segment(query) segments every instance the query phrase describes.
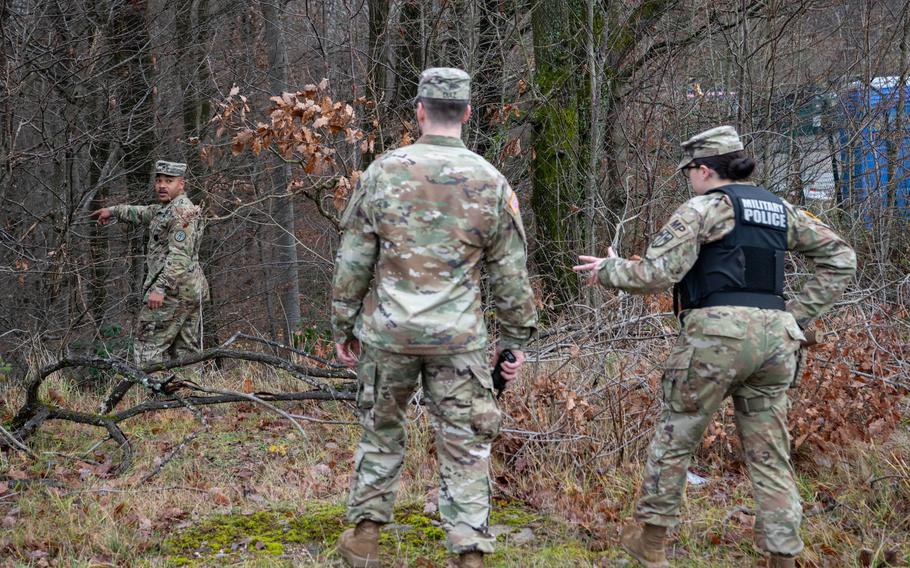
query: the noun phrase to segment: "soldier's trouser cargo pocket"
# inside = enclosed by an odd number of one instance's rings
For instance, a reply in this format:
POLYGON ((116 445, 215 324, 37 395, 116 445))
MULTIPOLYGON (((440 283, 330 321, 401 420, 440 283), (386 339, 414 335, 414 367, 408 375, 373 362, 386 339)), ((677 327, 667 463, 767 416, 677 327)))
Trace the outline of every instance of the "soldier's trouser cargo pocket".
POLYGON ((367 420, 374 406, 375 400, 376 364, 371 361, 365 361, 360 364, 357 371, 357 389, 356 402, 361 421, 367 420))
POLYGON ((696 396, 697 392, 689 381, 689 369, 694 348, 687 345, 678 345, 669 356, 665 364, 665 368, 662 380, 662 392, 664 401, 674 412, 696 412, 699 407, 696 396))
POLYGON ((173 357, 180 357, 201 351, 200 323, 199 304, 166 296, 163 305, 153 311, 144 304, 138 318, 134 351, 135 363, 140 366, 161 361, 173 357))
POLYGON ((162 361, 168 358, 167 353, 179 331, 181 322, 176 320, 178 309, 178 302, 166 296, 162 306, 154 310, 145 305, 141 308, 137 324, 134 351, 135 362, 139 366, 162 361))
MULTIPOLYGON (((806 368, 807 348, 802 346, 797 349, 795 367, 793 378, 791 382, 791 388, 795 388, 799 386, 802 372, 806 368)), ((787 331, 790 338, 801 345, 807 340, 803 332, 799 327, 795 320, 791 324, 787 326, 787 331)))
POLYGON ((486 392, 481 391, 479 395, 474 397, 471 404, 471 426, 479 441, 486 442, 492 442, 499 433, 501 420, 501 413, 495 401, 494 390, 491 373, 487 365, 474 365, 470 366, 472 373, 486 392))

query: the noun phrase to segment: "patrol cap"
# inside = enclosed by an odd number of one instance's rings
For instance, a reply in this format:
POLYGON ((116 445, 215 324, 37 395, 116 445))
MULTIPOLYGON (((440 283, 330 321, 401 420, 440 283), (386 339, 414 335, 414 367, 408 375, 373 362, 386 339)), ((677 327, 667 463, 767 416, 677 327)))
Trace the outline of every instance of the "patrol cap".
POLYGON ((417 97, 422 98, 448 100, 470 102, 470 94, 471 78, 465 71, 455 68, 428 68, 421 73, 417 91, 417 97))
POLYGON ((187 163, 172 162, 160 160, 155 163, 155 175, 164 175, 174 177, 184 176, 187 169, 187 163))
POLYGON ((720 155, 743 150, 743 145, 735 129, 731 126, 719 126, 700 133, 690 138, 681 144, 683 152, 683 157, 678 166, 677 171, 685 167, 695 159, 720 155))

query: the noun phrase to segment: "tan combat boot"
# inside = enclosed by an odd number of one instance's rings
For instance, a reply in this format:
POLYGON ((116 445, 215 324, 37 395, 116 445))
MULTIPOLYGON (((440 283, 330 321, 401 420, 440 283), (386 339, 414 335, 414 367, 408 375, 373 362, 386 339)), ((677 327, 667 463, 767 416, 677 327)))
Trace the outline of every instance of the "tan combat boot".
POLYGON ((462 553, 456 558, 449 559, 448 568, 483 568, 483 553, 475 551, 462 553))
POLYGON ((796 562, 794 557, 789 557, 776 555, 772 555, 769 557, 768 568, 796 568, 796 562))
POLYGON ((361 520, 355 527, 344 531, 339 538, 337 545, 338 552, 352 568, 380 568, 379 553, 379 534, 380 524, 370 520, 361 520))
POLYGON ((623 549, 647 568, 670 568, 666 556, 665 547, 667 528, 659 526, 647 524, 641 526, 636 524, 628 524, 623 527, 621 542, 623 549))

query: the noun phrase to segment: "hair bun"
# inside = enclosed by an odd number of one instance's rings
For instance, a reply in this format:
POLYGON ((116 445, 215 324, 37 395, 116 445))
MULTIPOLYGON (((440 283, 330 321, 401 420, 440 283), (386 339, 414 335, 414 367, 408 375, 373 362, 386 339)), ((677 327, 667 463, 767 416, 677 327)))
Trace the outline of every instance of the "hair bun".
POLYGON ((750 157, 744 156, 731 161, 728 168, 729 170, 730 178, 735 181, 746 179, 750 177, 756 166, 755 161, 750 157))

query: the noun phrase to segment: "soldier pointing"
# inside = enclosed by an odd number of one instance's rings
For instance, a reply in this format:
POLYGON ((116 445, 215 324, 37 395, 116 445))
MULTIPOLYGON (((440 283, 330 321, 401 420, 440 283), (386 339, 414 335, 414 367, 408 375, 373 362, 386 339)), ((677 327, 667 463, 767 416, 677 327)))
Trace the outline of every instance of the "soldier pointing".
POLYGON ((341 217, 344 233, 336 260, 331 314, 339 359, 351 366, 359 362, 357 399, 363 433, 355 454, 355 476, 348 503, 348 518, 358 524, 341 535, 337 549, 352 567, 377 567, 379 526, 391 520, 405 448, 405 416, 414 392, 420 385, 435 430, 441 482, 439 507, 454 567, 473 568, 483 566, 483 555, 492 552, 495 538, 488 530, 491 503, 490 446, 499 431, 500 413, 495 401, 489 363, 485 351, 487 336, 481 301, 481 269, 485 267, 502 335, 496 352, 509 348, 516 361, 503 364, 503 378, 513 380, 525 357, 521 349, 535 330, 537 318, 526 265, 526 240, 517 197, 502 174, 480 156, 468 150, 461 140, 461 126, 469 117, 470 77, 462 70, 447 68, 425 69, 420 78, 415 113, 423 135, 414 144, 387 153, 368 166, 341 217))
POLYGON ((746 182, 756 165, 746 154, 734 128, 725 125, 703 132, 683 143, 684 158, 679 165, 696 196, 679 207, 652 240, 642 260, 620 259, 609 248, 608 259, 584 256, 575 270, 586 274, 590 282, 635 293, 650 293, 674 285, 674 306, 683 325, 677 343, 666 361, 662 384, 664 404, 649 450, 641 492, 634 514, 639 524, 623 527, 622 546, 647 567, 666 567, 665 543, 667 528, 677 525, 688 465, 713 415, 728 395, 733 399, 735 419, 757 507, 755 542, 770 558, 769 567, 793 567, 804 545, 800 537, 801 505, 793 476, 787 421, 789 405, 787 390, 793 383, 800 343, 806 341, 802 329, 835 303, 856 270, 855 252, 829 227, 766 190, 746 182), (815 263, 815 273, 789 302, 784 297, 784 256, 787 250, 799 252, 815 263))
POLYGON ((208 285, 198 259, 203 226, 200 209, 184 193, 186 164, 159 160, 155 165, 155 190, 159 204, 143 206, 131 205, 120 205, 104 208, 92 213, 103 226, 114 219, 136 224, 148 224, 147 269, 143 289, 143 305, 139 315, 134 352, 136 365, 140 367, 160 362, 169 357, 178 357, 201 351, 201 305, 209 296, 208 285))

